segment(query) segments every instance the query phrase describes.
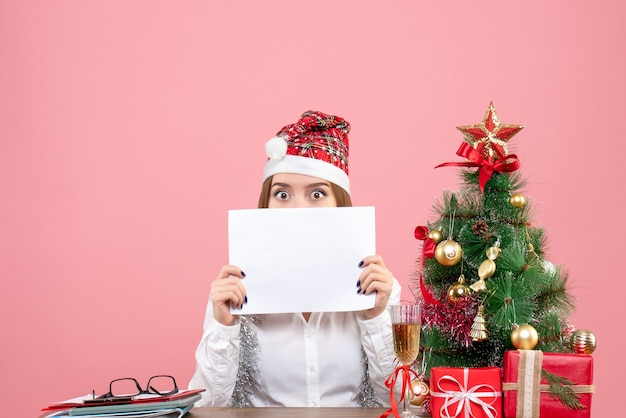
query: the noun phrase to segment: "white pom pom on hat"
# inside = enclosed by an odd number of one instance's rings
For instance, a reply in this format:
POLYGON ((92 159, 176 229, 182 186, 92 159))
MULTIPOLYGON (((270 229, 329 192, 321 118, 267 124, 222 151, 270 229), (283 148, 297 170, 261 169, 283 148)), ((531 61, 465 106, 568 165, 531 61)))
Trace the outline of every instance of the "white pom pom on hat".
POLYGON ((280 159, 284 158, 287 152, 288 144, 284 137, 276 136, 267 141, 265 145, 265 150, 268 158, 273 159, 280 159))

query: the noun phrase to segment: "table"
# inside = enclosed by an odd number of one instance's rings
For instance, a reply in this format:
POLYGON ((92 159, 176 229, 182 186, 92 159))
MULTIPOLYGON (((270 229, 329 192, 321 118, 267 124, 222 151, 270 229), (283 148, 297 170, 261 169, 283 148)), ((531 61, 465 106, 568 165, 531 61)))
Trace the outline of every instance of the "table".
POLYGON ((337 408, 289 407, 284 407, 276 408, 272 407, 256 408, 238 408, 216 407, 194 407, 184 418, 273 418, 327 418, 331 417, 344 418, 377 418, 388 409, 383 408, 337 408))
MULTIPOLYGON (((184 418, 377 418, 388 410, 384 408, 336 407, 317 408, 315 407, 283 407, 243 408, 217 407, 194 407, 186 414, 184 418)), ((421 413, 415 409, 411 409, 413 413, 421 417, 430 417, 430 415, 421 413)), ((45 412, 38 418, 45 418, 50 416, 53 412, 45 412)))

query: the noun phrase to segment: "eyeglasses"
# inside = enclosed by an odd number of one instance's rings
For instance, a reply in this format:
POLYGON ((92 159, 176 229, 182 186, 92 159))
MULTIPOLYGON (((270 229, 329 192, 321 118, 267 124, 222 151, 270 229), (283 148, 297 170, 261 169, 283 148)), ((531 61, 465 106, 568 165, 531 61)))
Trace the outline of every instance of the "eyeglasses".
POLYGON ((105 399, 136 396, 143 394, 152 394, 162 396, 166 396, 174 394, 178 392, 178 388, 174 377, 169 375, 156 375, 149 378, 145 389, 142 388, 138 381, 134 378, 122 378, 111 381, 109 387, 109 392, 97 397, 96 399, 105 399))

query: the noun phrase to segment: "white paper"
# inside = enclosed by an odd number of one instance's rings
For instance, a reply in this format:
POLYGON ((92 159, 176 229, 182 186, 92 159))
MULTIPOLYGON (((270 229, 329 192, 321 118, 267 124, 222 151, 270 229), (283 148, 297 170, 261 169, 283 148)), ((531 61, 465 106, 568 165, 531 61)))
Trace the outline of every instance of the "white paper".
POLYGON ((247 291, 248 301, 241 309, 230 308, 233 314, 257 314, 264 313, 357 311, 373 308, 376 294, 365 295, 357 293, 357 282, 363 269, 357 265, 364 257, 375 254, 375 207, 341 207, 337 208, 294 208, 229 210, 229 263, 240 267, 246 274, 243 283, 247 291))

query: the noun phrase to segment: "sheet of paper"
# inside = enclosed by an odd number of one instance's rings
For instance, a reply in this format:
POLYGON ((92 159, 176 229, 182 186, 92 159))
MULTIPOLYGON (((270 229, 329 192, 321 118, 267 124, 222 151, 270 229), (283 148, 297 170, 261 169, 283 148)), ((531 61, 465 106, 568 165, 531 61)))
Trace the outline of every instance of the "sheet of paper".
POLYGON ((258 314, 263 313, 356 311, 373 308, 376 295, 357 294, 357 282, 362 271, 358 264, 366 256, 375 254, 375 207, 342 207, 338 208, 296 208, 229 210, 229 263, 240 267, 247 274, 243 280, 247 291, 248 303, 241 309, 230 308, 233 314, 258 314))

